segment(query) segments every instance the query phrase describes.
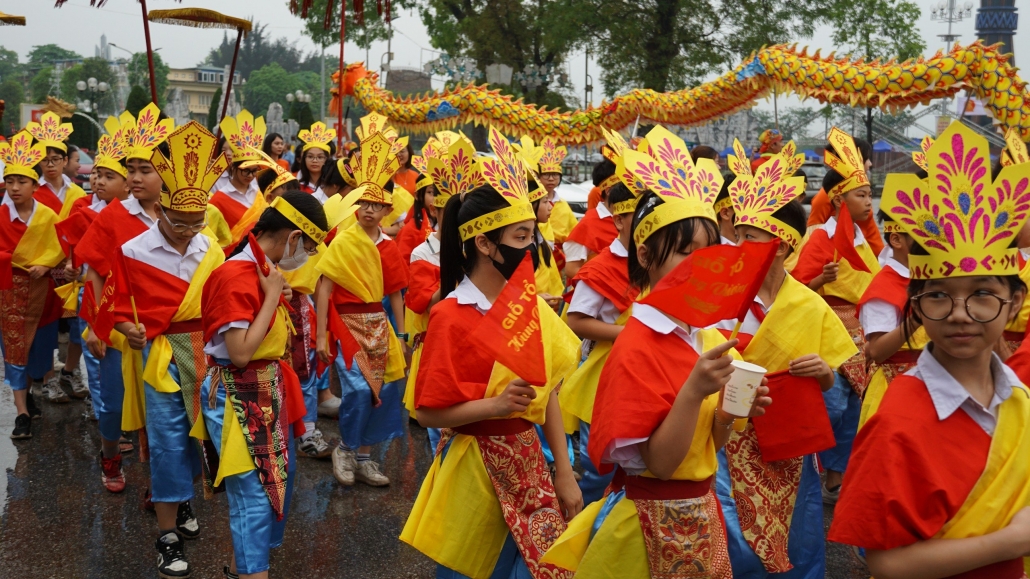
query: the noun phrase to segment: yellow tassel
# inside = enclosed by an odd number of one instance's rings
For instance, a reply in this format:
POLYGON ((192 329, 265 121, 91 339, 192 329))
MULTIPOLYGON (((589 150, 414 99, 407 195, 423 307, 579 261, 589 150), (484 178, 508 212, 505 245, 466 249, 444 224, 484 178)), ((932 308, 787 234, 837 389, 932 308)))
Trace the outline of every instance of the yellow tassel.
POLYGON ((181 9, 161 10, 150 11, 148 18, 153 22, 201 28, 217 28, 237 30, 242 29, 246 34, 251 31, 253 25, 251 21, 225 15, 212 10, 197 8, 185 8, 181 9))

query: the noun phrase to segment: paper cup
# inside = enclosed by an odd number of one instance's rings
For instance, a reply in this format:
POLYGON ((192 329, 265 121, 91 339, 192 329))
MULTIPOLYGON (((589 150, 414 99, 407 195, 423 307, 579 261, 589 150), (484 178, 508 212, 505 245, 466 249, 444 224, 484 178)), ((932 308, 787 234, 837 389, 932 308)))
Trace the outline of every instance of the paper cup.
POLYGON ((722 405, 722 409, 729 414, 738 417, 745 417, 749 415, 756 396, 757 389, 766 373, 766 369, 760 366, 735 359, 732 363, 734 370, 725 388, 722 405))

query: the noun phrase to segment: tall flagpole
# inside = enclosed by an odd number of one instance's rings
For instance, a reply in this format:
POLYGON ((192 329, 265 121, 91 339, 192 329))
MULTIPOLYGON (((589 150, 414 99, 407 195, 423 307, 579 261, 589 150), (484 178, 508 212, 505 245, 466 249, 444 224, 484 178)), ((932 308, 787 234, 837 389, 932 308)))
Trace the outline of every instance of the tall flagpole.
POLYGON ((142 10, 148 61, 151 94, 152 98, 152 102, 156 105, 158 104, 158 96, 157 92, 153 54, 149 25, 149 21, 146 0, 140 0, 142 10))
POLYGON ((224 96, 221 115, 216 135, 219 139, 222 135, 221 130, 221 121, 225 118, 230 97, 232 93, 236 66, 242 39, 244 32, 243 28, 238 28, 238 34, 235 46, 234 53, 230 68, 224 96))
POLYGON ((344 126, 344 109, 343 105, 344 91, 344 57, 345 35, 345 26, 346 6, 347 0, 341 0, 340 50, 339 62, 338 83, 339 106, 338 107, 338 121, 339 125, 337 139, 337 156, 342 150, 344 126))

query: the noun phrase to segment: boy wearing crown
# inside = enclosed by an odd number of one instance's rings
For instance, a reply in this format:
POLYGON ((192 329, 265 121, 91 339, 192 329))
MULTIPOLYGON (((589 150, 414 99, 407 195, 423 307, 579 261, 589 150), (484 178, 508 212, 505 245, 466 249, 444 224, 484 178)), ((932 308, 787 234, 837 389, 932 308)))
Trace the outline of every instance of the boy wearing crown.
POLYGON ((1030 195, 1030 163, 1005 167, 991 183, 988 142, 959 123, 951 124, 928 151, 929 182, 904 174, 889 182, 897 191, 880 208, 913 237, 908 294, 911 309, 930 339, 911 371, 893 380, 878 409, 856 437, 852 460, 829 532, 829 540, 865 548, 869 570, 876 578, 972 578, 1015 579, 1025 577, 1024 558, 1030 554, 1030 462, 1024 459, 1030 451, 1030 392, 992 350, 1008 323, 1017 316, 1027 288, 1020 278, 1016 236, 1026 219, 1030 195))
POLYGON ((164 182, 151 161, 155 151, 169 136, 173 127, 172 119, 159 120, 160 110, 152 103, 141 111, 138 119, 132 119, 130 114, 123 113, 125 136, 125 162, 130 196, 124 200, 112 198, 92 223, 77 246, 72 260, 75 267, 86 265, 86 283, 83 295, 82 315, 88 323, 87 346, 93 355, 101 360, 99 392, 93 392, 94 402, 100 401, 98 420, 102 445, 102 482, 110 492, 121 492, 125 485, 119 441, 123 431, 138 430, 144 426, 139 373, 142 367, 136 367, 137 358, 120 333, 113 332, 115 304, 102 290, 117 264, 112 250, 156 225, 159 217, 157 205, 164 182))
POLYGON ((57 301, 49 298, 54 287, 49 272, 65 258, 54 227, 59 217, 52 209, 34 199, 33 194, 37 187, 39 176, 35 169, 45 156, 47 149, 40 143, 33 144, 33 136, 22 130, 7 142, 0 142, 0 158, 3 162, 6 193, 0 206, 0 327, 5 367, 5 380, 13 390, 16 410, 15 427, 11 434, 12 439, 31 439, 31 419, 41 415, 28 389, 32 377, 40 377, 52 370, 52 351, 56 344, 56 333, 44 344, 37 344, 41 320, 48 315, 46 304, 57 301))
POLYGON ((256 176, 262 169, 256 166, 242 167, 244 163, 260 159, 258 154, 264 139, 266 128, 263 116, 256 119, 249 111, 243 110, 235 118, 227 117, 221 121, 221 130, 231 150, 231 165, 228 171, 231 178, 211 196, 210 203, 219 210, 231 231, 231 241, 226 248, 226 253, 230 252, 239 244, 268 205, 260 191, 256 176))
MULTIPOLYGON (((116 288, 115 326, 133 350, 142 352, 144 405, 150 454, 151 490, 158 526, 158 573, 163 577, 187 577, 191 568, 185 557, 183 540, 198 538, 200 530, 189 503, 193 495, 193 480, 202 471, 196 444, 189 434, 201 417, 200 385, 207 371, 200 318, 200 293, 210 273, 225 260, 223 252, 203 231, 207 225, 208 191, 229 163, 224 155, 218 155, 206 166, 195 167, 198 148, 202 159, 211 159, 217 139, 195 121, 172 132, 167 141, 169 157, 157 150, 152 161, 168 192, 161 194, 157 224, 123 244, 115 258, 126 283, 116 288)), ((201 454, 214 457, 214 447, 201 454)), ((112 284, 122 284, 122 278, 112 284)))
POLYGON ((830 145, 825 152, 825 161, 829 168, 823 184, 833 204, 835 217, 814 231, 801 248, 797 264, 791 272, 793 277, 821 295, 845 325, 859 349, 859 353, 837 368, 836 384, 824 394, 837 445, 833 448, 820 454, 821 464, 827 471, 823 493, 825 502, 832 504, 839 493, 840 483, 847 465, 859 418, 862 394, 866 383, 865 361, 861 351, 864 344, 864 335, 856 313, 856 305, 880 266, 868 242, 854 222, 866 219, 872 215, 871 189, 863 160, 851 136, 835 127, 829 135, 830 145), (841 219, 845 226, 837 225, 841 219))
POLYGON ((349 486, 358 481, 374 486, 387 486, 390 481, 370 458, 371 446, 403 435, 400 395, 406 368, 406 340, 402 291, 408 283, 406 266, 395 243, 381 231, 380 223, 392 210, 393 197, 386 188, 399 165, 388 138, 381 132, 365 131, 355 177, 359 186, 350 194, 358 198, 357 221, 337 234, 318 263, 317 270, 322 276, 315 294, 317 352, 323 363, 333 363, 339 375, 342 399, 339 411, 340 443, 332 455, 334 474, 341 484, 349 486), (351 359, 342 350, 334 357, 330 355, 330 341, 346 345, 357 342, 357 351, 351 359), (395 332, 381 303, 388 296, 392 310, 397 313, 395 332))
MULTIPOLYGON (((737 334, 739 351, 744 360, 767 369, 770 392, 776 403, 764 417, 751 419, 743 431, 732 433, 719 457, 716 488, 726 522, 729 553, 734 577, 823 577, 825 573, 825 542, 822 530, 823 513, 818 472, 811 453, 821 448, 810 441, 807 427, 823 417, 825 440, 832 440, 826 408, 821 393, 833 387, 837 368, 858 351, 843 324, 820 296, 790 276, 783 265, 787 257, 799 247, 806 228, 804 209, 794 200, 804 192, 804 179, 793 176, 804 160, 803 155, 793 155, 793 143, 767 158, 753 175, 741 144, 736 141, 728 165, 737 175, 726 191, 737 217, 736 236, 740 242, 778 242, 774 260, 737 334), (770 421, 782 440, 769 440, 766 430, 757 430, 770 421)), ((728 336, 738 323, 734 318, 716 326, 728 336)))

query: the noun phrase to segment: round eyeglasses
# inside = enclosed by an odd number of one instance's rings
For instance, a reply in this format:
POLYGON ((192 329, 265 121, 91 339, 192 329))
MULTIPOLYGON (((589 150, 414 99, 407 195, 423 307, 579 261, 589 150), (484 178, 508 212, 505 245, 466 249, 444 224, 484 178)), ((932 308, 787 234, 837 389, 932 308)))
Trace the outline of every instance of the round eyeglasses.
POLYGON ((920 294, 911 298, 919 313, 923 318, 935 321, 940 321, 949 317, 954 309, 956 301, 964 302, 964 308, 969 317, 978 323, 987 323, 996 319, 1000 314, 1003 306, 1012 302, 1012 299, 1005 299, 986 291, 978 291, 967 297, 954 297, 947 293, 938 291, 933 291, 920 294))

